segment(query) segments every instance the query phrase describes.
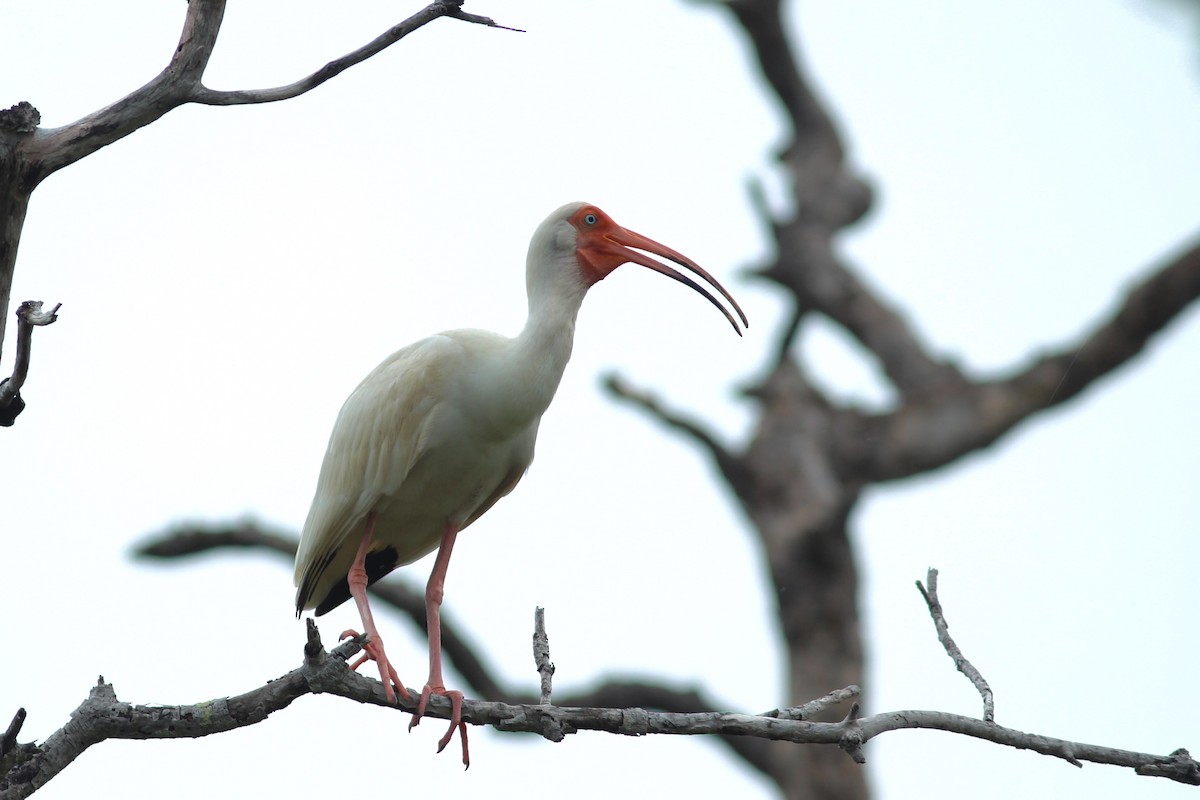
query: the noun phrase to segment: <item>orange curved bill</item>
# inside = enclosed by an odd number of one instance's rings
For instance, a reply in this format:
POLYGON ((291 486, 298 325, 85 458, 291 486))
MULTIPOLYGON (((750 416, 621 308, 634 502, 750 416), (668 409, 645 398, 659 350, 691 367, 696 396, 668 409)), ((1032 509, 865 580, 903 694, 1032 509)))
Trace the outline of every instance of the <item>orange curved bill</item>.
POLYGON ((648 268, 682 283, 700 293, 722 312, 739 336, 744 334, 742 328, 748 328, 748 320, 735 299, 713 276, 686 256, 647 237, 614 224, 610 229, 590 238, 579 247, 595 264, 611 264, 610 271, 621 263, 632 262, 648 268), (741 323, 741 328, 734 316, 708 289, 682 273, 637 251, 645 251, 669 260, 691 271, 716 289, 731 305, 741 323))

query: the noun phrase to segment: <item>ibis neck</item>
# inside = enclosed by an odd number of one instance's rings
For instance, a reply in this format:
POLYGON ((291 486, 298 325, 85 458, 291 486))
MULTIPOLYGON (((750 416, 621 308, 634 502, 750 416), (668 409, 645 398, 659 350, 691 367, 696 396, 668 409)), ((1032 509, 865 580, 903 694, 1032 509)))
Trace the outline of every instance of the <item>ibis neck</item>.
POLYGON ((545 406, 549 405, 571 355, 576 318, 585 289, 572 295, 532 290, 529 296, 529 311, 525 326, 514 342, 514 356, 519 365, 516 373, 524 373, 535 391, 544 395, 545 406))

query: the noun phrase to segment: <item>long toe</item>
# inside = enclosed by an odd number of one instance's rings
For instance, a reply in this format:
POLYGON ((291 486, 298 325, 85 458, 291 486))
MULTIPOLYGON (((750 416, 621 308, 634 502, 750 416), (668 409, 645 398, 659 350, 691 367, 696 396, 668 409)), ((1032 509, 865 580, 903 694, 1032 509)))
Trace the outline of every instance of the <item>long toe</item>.
MULTIPOLYGON (((363 655, 351 665, 351 669, 356 670, 368 660, 375 661, 379 669, 380 679, 384 686, 386 699, 390 703, 395 703, 396 691, 407 701, 411 701, 411 695, 400 680, 396 671, 388 659, 381 639, 367 636, 362 643, 363 655)), ((355 631, 351 629, 343 632, 339 638, 340 641, 349 638, 363 638, 355 631)))
POLYGON ((450 724, 445 734, 438 743, 438 753, 442 752, 452 739, 456 728, 460 734, 462 746, 462 760, 465 768, 469 768, 469 754, 467 730, 467 725, 461 720, 462 705, 464 697, 461 691, 449 691, 444 694, 451 700, 452 712, 450 724))
POLYGON ((462 744, 462 754, 464 766, 469 768, 469 753, 467 733, 467 726, 462 720, 462 707, 464 696, 461 691, 444 689, 446 687, 427 684, 422 691, 421 695, 409 726, 410 731, 419 723, 425 712, 430 696, 434 694, 445 696, 450 700, 452 709, 449 727, 444 736, 438 741, 438 753, 442 752, 452 738, 456 729, 460 732, 462 744))

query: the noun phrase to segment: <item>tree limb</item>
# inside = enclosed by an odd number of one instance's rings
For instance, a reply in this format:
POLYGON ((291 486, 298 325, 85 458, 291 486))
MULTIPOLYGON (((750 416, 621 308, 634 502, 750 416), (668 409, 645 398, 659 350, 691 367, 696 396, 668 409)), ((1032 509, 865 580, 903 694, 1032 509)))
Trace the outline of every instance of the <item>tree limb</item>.
POLYGON ((56 170, 69 165, 155 121, 170 111, 184 104, 227 105, 267 103, 293 98, 313 89, 351 67, 375 55, 420 28, 441 17, 449 17, 472 23, 503 28, 491 19, 461 11, 463 0, 437 0, 382 34, 371 42, 331 62, 305 78, 286 86, 255 90, 216 91, 203 86, 202 80, 221 26, 227 0, 190 0, 179 44, 167 67, 146 85, 109 106, 61 128, 38 131, 28 144, 32 187, 56 170))
MULTIPOLYGON (((173 109, 188 103, 219 105, 274 102, 301 95, 381 51, 441 16, 504 29, 489 18, 462 11, 463 0, 437 0, 364 46, 325 65, 322 69, 292 84, 272 89, 215 92, 201 83, 222 24, 227 0, 189 0, 180 39, 166 68, 145 85, 117 101, 70 124, 52 129, 39 128, 40 114, 32 104, 24 101, 0 112, 0 347, 3 343, 18 246, 31 193, 47 176, 154 122, 173 109)), ((11 399, 0 407, 8 406, 11 412, 17 400, 11 399)))
POLYGON ((822 313, 846 329, 876 356, 889 378, 903 395, 919 395, 962 380, 956 368, 931 356, 899 312, 866 286, 833 250, 834 233, 862 218, 872 205, 871 187, 845 166, 845 152, 838 129, 806 79, 793 42, 787 37, 780 0, 731 0, 725 4, 750 39, 761 73, 793 125, 793 138, 780 157, 791 178, 796 213, 783 222, 759 210, 777 243, 777 259, 760 273, 794 293, 800 307, 822 313))
POLYGON ((891 413, 862 419, 863 430, 859 435, 881 443, 864 453, 863 470, 872 481, 894 480, 934 469, 989 445, 1039 411, 1066 402, 1134 358, 1154 336, 1185 312, 1200 296, 1200 240, 1131 288, 1115 313, 1082 338, 1082 343, 1040 357, 1027 367, 1003 379, 970 384, 958 390, 908 404, 891 413))
MULTIPOLYGON (((899 711, 858 718, 853 710, 841 723, 817 722, 782 717, 718 712, 684 713, 651 712, 638 708, 607 708, 517 704, 469 700, 463 702, 462 717, 468 724, 487 725, 503 731, 535 733, 555 743, 582 729, 634 736, 653 734, 690 735, 714 734, 807 744, 836 744, 853 754, 861 754, 861 745, 878 735, 899 729, 928 728, 948 731, 1078 762, 1086 761, 1130 767, 1141 773, 1200 786, 1200 765, 1182 748, 1165 757, 1044 737, 961 716, 933 711, 899 711)), ((196 738, 257 724, 303 695, 324 693, 412 713, 416 700, 388 704, 381 684, 350 669, 346 661, 361 650, 361 642, 354 638, 326 653, 315 626, 310 619, 302 666, 243 694, 190 705, 134 705, 119 701, 112 685, 100 680, 67 723, 39 746, 20 750, 21 757, 0 781, 0 800, 20 800, 42 787, 90 746, 108 739, 196 738)), ((451 710, 448 698, 432 696, 425 715, 448 720, 451 710)))

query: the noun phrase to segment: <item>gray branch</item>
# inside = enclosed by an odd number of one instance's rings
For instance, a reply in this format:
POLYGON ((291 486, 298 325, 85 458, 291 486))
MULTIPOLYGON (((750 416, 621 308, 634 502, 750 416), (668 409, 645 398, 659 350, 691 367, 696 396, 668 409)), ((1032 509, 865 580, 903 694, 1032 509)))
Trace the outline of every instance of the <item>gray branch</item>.
MULTIPOLYGON (((233 525, 201 527, 179 526, 139 546, 134 552, 138 557, 167 558, 189 557, 218 549, 264 549, 291 559, 295 555, 297 544, 294 538, 264 530, 251 521, 233 525)), ((671 712, 716 711, 716 704, 700 693, 642 681, 610 680, 590 690, 559 697, 564 705, 620 708, 636 706, 671 712)), ((448 613, 443 609, 442 626, 442 647, 444 655, 476 695, 517 704, 535 704, 541 699, 534 694, 509 687, 484 662, 477 647, 448 613)), ((397 609, 427 634, 423 591, 393 577, 370 585, 372 596, 397 609)), ((768 777, 775 777, 765 740, 742 737, 723 737, 722 741, 745 762, 768 777)))
POLYGON ((294 83, 279 87, 254 90, 217 91, 198 84, 190 94, 188 101, 206 105, 233 105, 266 103, 289 99, 306 93, 355 65, 377 54, 417 29, 442 15, 477 24, 514 31, 523 32, 518 29, 500 25, 490 18, 466 13, 461 10, 462 0, 455 2, 444 0, 432 4, 408 19, 391 28, 369 43, 327 64, 317 71, 294 83))
POLYGON ((366 60, 438 18, 447 17, 492 27, 504 28, 489 18, 462 12, 463 0, 437 0, 367 44, 336 60, 297 82, 281 87, 253 90, 218 91, 204 87, 202 80, 221 26, 226 0, 190 0, 179 44, 169 64, 161 73, 144 86, 113 104, 64 127, 38 132, 28 144, 29 161, 33 166, 33 186, 48 175, 155 121, 173 109, 188 103, 215 105, 257 104, 290 99, 310 91, 349 68, 366 60))
POLYGON ((944 611, 937 594, 937 584, 938 570, 929 567, 927 574, 927 587, 917 580, 916 584, 924 599, 935 624, 939 641, 953 661, 957 669, 970 680, 982 697, 983 703, 983 720, 989 723, 994 722, 994 700, 991 688, 980 672, 963 654, 949 633, 949 627, 944 615, 944 611))
POLYGON ((772 710, 759 715, 761 716, 785 719, 795 719, 800 720, 811 719, 822 713, 827 709, 857 698, 861 695, 861 688, 855 684, 832 692, 824 696, 808 702, 799 706, 772 710))
POLYGON ((1042 356, 1009 377, 966 385, 956 391, 911 402, 890 413, 874 417, 861 416, 854 425, 862 427, 851 436, 882 443, 865 453, 860 467, 871 481, 893 480, 932 470, 989 445, 1038 412, 1070 400, 1135 358, 1154 337, 1186 312, 1200 297, 1200 242, 1194 242, 1128 291, 1115 314, 1079 336, 1077 343, 1042 356))
POLYGON ((287 86, 268 89, 238 91, 215 91, 204 86, 202 81, 221 27, 227 0, 189 0, 179 42, 164 70, 136 91, 68 125, 50 129, 39 128, 40 113, 26 100, 0 112, 0 346, 4 341, 9 299, 15 271, 16 255, 31 193, 47 176, 152 123, 174 109, 189 103, 224 105, 275 102, 306 93, 353 66, 373 56, 418 29, 443 16, 475 24, 504 28, 488 18, 462 11, 463 0, 437 0, 362 47, 328 64, 305 78, 287 86))
MULTIPOLYGON (((721 735, 806 744, 836 744, 859 760, 863 743, 888 731, 917 728, 944 730, 1077 762, 1085 761, 1129 767, 1140 773, 1200 786, 1200 765, 1184 750, 1158 756, 1044 737, 953 714, 923 710, 891 712, 860 718, 853 709, 846 719, 835 723, 723 712, 669 713, 633 708, 566 707, 467 700, 462 707, 463 720, 469 724, 490 726, 503 731, 533 733, 554 742, 583 729, 626 735, 721 735)), ((257 724, 305 694, 332 694, 365 704, 384 706, 412 714, 416 698, 389 705, 381 683, 351 670, 346 662, 362 649, 359 640, 351 639, 327 654, 310 619, 302 666, 244 694, 191 705, 135 705, 118 700, 113 686, 101 678, 68 722, 39 746, 17 749, 18 757, 0 782, 0 800, 19 800, 43 786, 92 745, 110 739, 196 738, 257 724)), ((449 699, 433 696, 425 715, 448 720, 452 709, 449 699)))

